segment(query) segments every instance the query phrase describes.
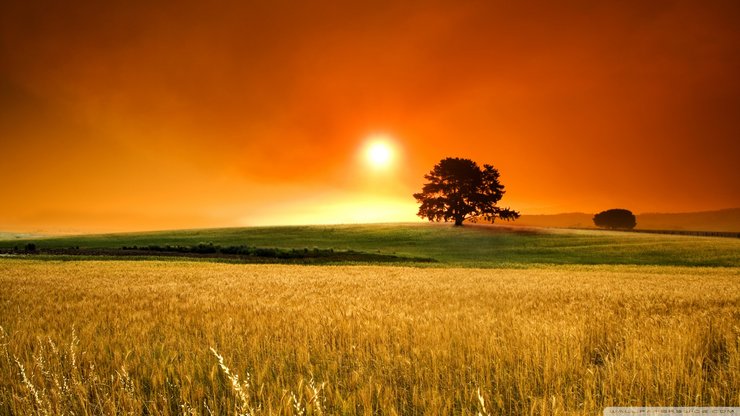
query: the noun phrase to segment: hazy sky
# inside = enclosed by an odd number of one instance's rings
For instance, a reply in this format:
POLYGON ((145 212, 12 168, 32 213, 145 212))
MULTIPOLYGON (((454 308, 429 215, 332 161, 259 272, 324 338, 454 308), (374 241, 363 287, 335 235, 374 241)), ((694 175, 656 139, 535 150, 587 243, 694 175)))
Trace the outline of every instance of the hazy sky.
POLYGON ((0 230, 82 231, 174 228, 284 223, 414 220, 417 206, 410 194, 419 190, 425 173, 443 157, 458 156, 497 166, 508 192, 501 203, 526 213, 591 212, 618 206, 638 212, 706 210, 740 206, 740 1, 713 1, 415 2, 267 1, 203 2, 204 1, 15 1, 0 8, 0 230), (392 136, 399 152, 391 169, 373 170, 358 156, 368 135, 379 132, 392 136))

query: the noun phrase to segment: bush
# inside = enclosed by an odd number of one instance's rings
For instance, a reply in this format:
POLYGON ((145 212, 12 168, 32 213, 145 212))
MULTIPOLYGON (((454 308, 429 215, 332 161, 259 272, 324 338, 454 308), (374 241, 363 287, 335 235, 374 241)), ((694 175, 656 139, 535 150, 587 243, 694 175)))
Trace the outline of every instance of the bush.
POLYGON ((254 251, 254 255, 258 257, 264 257, 273 258, 277 257, 277 250, 272 248, 256 248, 254 251))
POLYGON ((215 253, 218 251, 220 247, 212 245, 214 244, 210 242, 206 244, 202 243, 201 243, 194 247, 193 247, 191 251, 197 253, 207 254, 211 253, 215 253))
POLYGON ((596 214, 593 218, 594 223, 597 227, 611 229, 626 229, 630 230, 636 227, 636 219, 634 215, 631 211, 624 209, 610 209, 596 214))

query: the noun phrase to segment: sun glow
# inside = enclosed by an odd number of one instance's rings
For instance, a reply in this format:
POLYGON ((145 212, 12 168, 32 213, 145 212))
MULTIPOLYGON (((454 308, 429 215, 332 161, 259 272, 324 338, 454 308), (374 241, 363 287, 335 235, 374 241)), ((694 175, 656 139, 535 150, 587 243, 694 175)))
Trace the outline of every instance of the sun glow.
POLYGON ((376 168, 384 168, 388 166, 393 162, 395 150, 389 137, 385 135, 373 135, 368 140, 365 149, 365 158, 370 165, 376 168))

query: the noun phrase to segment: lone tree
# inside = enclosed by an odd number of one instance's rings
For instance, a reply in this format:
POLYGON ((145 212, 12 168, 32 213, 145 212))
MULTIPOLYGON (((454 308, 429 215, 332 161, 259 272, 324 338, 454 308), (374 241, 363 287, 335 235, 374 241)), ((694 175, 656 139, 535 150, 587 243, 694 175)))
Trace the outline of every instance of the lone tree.
POLYGON ((612 229, 633 229, 636 225, 636 218, 631 211, 624 209, 612 209, 604 211, 597 214, 593 218, 594 224, 598 227, 612 229))
POLYGON ((446 221, 454 220, 455 226, 461 226, 466 219, 474 219, 481 218, 492 222, 497 218, 508 220, 513 220, 519 217, 519 212, 506 208, 501 208, 496 205, 505 192, 504 187, 499 181, 499 172, 492 165, 484 164, 482 170, 473 160, 458 158, 444 158, 429 173, 424 176, 428 181, 423 187, 422 192, 412 195, 421 204, 417 215, 430 221, 446 221))

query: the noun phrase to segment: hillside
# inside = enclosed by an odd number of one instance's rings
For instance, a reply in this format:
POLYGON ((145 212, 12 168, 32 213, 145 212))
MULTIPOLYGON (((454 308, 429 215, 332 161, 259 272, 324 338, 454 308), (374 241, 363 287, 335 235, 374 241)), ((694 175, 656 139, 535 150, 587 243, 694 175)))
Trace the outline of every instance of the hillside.
POLYGON ((553 230, 491 225, 467 225, 460 228, 445 224, 408 223, 403 224, 261 227, 170 231, 120 234, 91 235, 24 240, 17 239, 0 241, 0 248, 11 249, 17 245, 21 250, 25 242, 32 242, 40 249, 61 249, 75 247, 82 249, 102 248, 119 249, 125 246, 192 246, 211 243, 216 245, 309 250, 319 249, 352 250, 368 254, 431 258, 439 262, 428 266, 483 267, 516 267, 543 264, 631 264, 697 266, 740 266, 740 239, 675 236, 588 230, 553 230))
MULTIPOLYGON (((685 213, 645 213, 636 215, 638 229, 655 230, 717 231, 740 232, 740 207, 722 210, 685 213)), ((523 215, 516 221, 516 225, 543 227, 586 228, 593 228, 593 214, 583 213, 562 213, 564 214, 541 215, 523 215)))

